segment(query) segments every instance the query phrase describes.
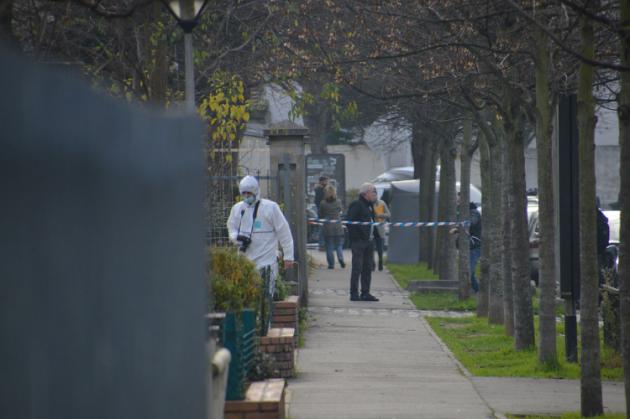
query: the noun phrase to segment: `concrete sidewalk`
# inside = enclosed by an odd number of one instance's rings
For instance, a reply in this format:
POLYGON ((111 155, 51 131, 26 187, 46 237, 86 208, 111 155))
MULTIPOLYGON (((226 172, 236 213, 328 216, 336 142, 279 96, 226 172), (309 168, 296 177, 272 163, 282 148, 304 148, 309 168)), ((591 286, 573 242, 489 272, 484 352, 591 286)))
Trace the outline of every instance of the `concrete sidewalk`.
MULTIPOLYGON (((349 302, 349 287, 350 263, 344 269, 327 270, 323 251, 309 250, 319 267, 309 278, 309 325, 305 337, 305 347, 299 350, 297 365, 297 378, 289 380, 287 403, 291 419, 356 418, 484 418, 501 417, 506 413, 556 413, 579 410, 579 380, 549 380, 471 377, 435 335, 423 319, 424 315, 439 314, 416 310, 408 298, 408 293, 401 291, 387 272, 374 272, 371 291, 381 302, 349 302)), ((621 412, 626 410, 622 383, 604 383, 604 402, 606 411, 621 412)), ((351 262, 348 251, 345 261, 351 262)))

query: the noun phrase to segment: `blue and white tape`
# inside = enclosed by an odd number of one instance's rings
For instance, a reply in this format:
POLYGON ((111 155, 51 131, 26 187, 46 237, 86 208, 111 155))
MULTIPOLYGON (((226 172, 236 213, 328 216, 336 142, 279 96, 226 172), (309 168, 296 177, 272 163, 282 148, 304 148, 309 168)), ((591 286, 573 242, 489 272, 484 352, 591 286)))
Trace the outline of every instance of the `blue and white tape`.
POLYGON ((308 218, 308 222, 311 224, 316 224, 320 225, 325 224, 333 224, 356 225, 368 226, 369 225, 387 225, 391 227, 429 227, 450 226, 454 227, 462 225, 465 227, 469 225, 470 221, 458 222, 453 222, 449 221, 443 222, 370 222, 354 221, 312 218, 308 218))

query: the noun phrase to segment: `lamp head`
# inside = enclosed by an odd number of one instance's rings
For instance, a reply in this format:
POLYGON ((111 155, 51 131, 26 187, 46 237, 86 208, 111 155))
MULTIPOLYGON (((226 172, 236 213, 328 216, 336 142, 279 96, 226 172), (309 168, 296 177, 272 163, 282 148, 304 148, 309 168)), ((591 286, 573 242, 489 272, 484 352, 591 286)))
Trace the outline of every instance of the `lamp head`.
POLYGON ((203 11, 208 1, 209 0, 161 0, 167 7, 170 13, 174 16, 185 33, 190 33, 198 22, 199 17, 203 11))

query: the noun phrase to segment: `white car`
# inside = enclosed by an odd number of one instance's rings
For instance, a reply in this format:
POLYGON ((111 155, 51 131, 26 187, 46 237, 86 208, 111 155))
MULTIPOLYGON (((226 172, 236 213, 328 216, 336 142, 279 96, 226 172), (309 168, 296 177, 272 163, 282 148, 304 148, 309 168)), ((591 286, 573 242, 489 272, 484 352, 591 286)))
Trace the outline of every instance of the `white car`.
POLYGON ((382 196, 384 191, 391 188, 391 182, 396 181, 405 180, 409 180, 414 179, 414 166, 405 166, 401 167, 397 167, 391 168, 385 172, 382 173, 370 182, 376 186, 378 196, 379 200, 382 196))

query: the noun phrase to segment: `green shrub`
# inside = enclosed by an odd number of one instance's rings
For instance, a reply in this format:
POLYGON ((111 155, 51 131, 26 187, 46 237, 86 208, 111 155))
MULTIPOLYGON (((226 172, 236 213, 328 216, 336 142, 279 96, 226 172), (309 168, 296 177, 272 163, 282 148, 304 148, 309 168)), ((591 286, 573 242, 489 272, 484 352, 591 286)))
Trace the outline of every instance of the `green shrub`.
POLYGON ((210 311, 240 311, 246 308, 257 308, 261 295, 262 281, 255 265, 235 248, 212 247, 209 252, 209 280, 208 289, 212 291, 212 300, 208 298, 210 311))
POLYGON ((290 287, 288 283, 284 279, 282 275, 278 275, 276 279, 275 286, 275 291, 273 297, 273 301, 283 301, 289 296, 290 292, 290 287))
POLYGON ((270 354, 264 353, 258 346, 254 353, 254 359, 252 363, 252 367, 248 374, 248 379, 251 381, 260 381, 279 376, 279 371, 275 359, 270 354))

